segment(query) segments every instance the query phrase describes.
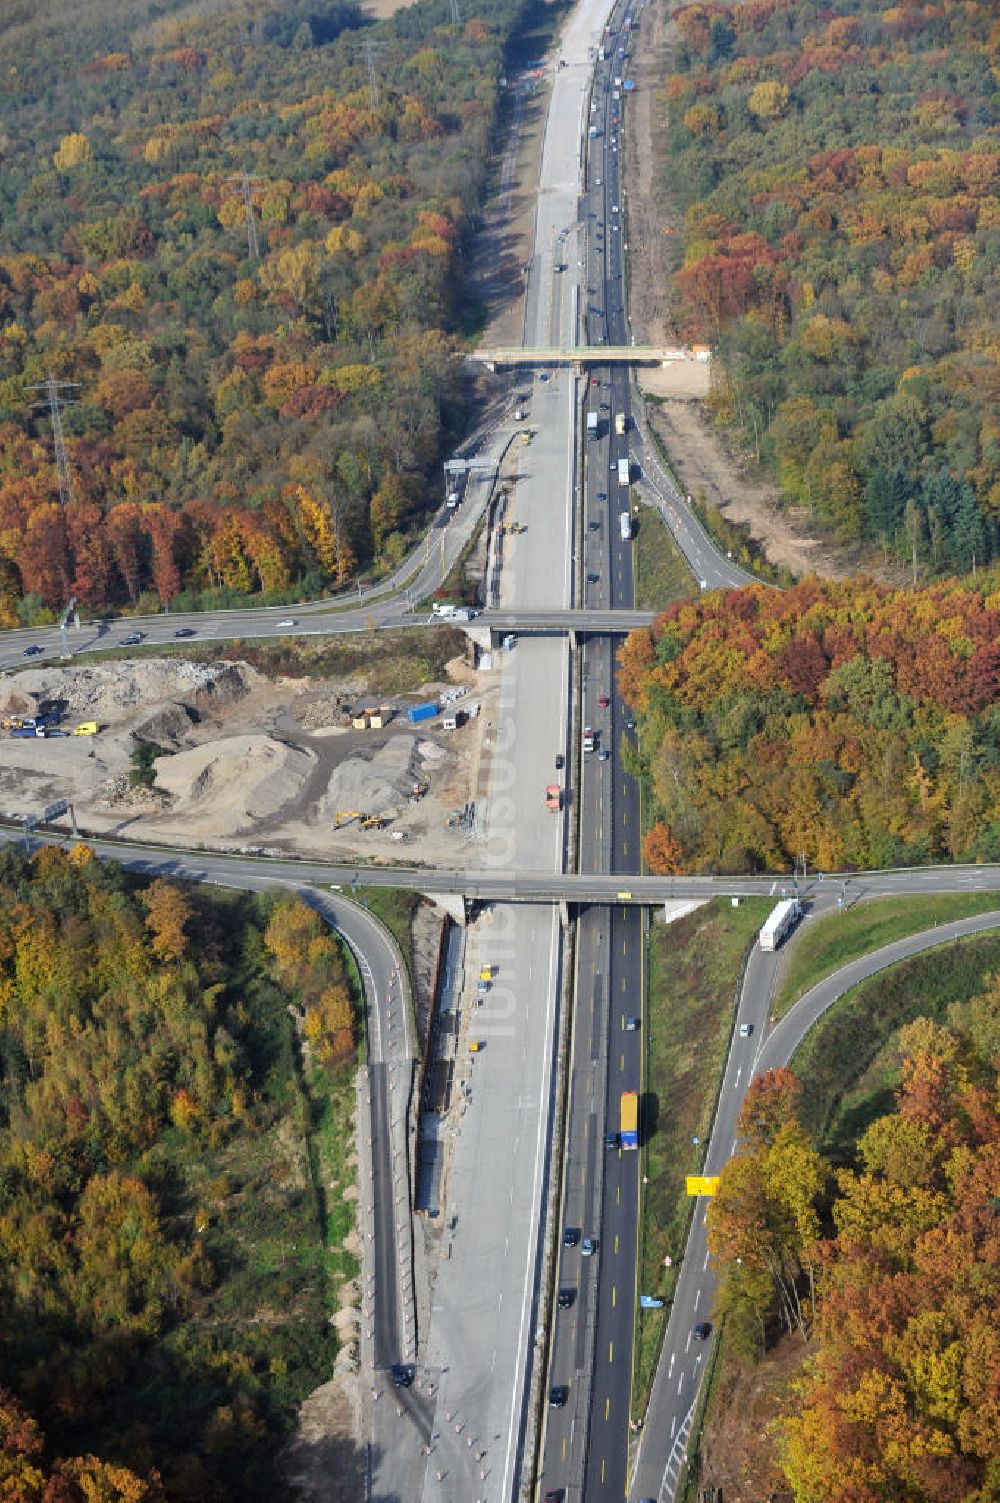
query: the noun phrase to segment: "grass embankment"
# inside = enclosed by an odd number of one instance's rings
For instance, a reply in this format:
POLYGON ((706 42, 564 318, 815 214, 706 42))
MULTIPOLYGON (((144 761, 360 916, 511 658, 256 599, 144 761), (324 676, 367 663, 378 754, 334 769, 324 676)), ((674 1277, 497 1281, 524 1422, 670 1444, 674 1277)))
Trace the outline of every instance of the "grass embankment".
MULTIPOLYGON (((652 925, 650 934, 646 1056, 646 1102, 644 1116, 649 1134, 644 1150, 645 1185, 640 1243, 640 1290, 670 1300, 677 1273, 662 1266, 665 1254, 677 1258, 683 1249, 692 1207, 684 1188, 685 1176, 700 1169, 732 1026, 734 998, 744 956, 772 904, 766 899, 747 900, 734 909, 729 900, 717 899, 669 926, 652 925)), ((668 1310, 641 1312, 634 1402, 638 1412, 644 1409, 668 1310)))
POLYGON ((663 519, 653 508, 643 507, 638 518, 633 545, 634 592, 636 608, 660 610, 675 602, 696 598, 699 591, 689 566, 674 541, 663 519))
POLYGON ((776 1018, 784 1015, 798 998, 820 980, 845 965, 899 939, 943 923, 1000 908, 1000 896, 994 893, 956 893, 898 898, 867 899, 853 907, 807 922, 794 938, 777 984, 772 1011, 776 1018))
POLYGON ((793 1058, 792 1069, 804 1084, 801 1114, 823 1153, 834 1161, 849 1159, 860 1136, 875 1118, 893 1110, 893 1094, 899 1079, 899 1057, 893 1040, 900 1027, 917 1017, 944 1020, 950 1005, 964 1002, 986 991, 990 975, 1000 968, 1000 933, 966 938, 916 956, 866 981, 845 995, 813 1028, 793 1058))

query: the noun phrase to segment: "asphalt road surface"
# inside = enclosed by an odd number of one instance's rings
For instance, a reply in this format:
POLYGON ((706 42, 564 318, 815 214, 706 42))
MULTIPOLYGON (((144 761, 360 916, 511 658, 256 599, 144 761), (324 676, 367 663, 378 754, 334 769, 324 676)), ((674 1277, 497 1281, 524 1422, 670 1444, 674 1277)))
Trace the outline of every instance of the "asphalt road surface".
MULTIPOLYGON (((839 969, 809 990, 773 1029, 768 1030, 768 1010, 781 950, 767 954, 756 949, 747 968, 703 1173, 718 1176, 737 1146, 737 1121, 748 1086, 754 1078, 787 1063, 818 1018, 846 992, 865 979, 924 950, 1000 927, 1000 911, 950 922, 894 942, 839 969), (753 1030, 747 1039, 740 1036, 739 1025, 750 1024, 753 1030)), ((711 1321, 717 1281, 707 1248, 705 1221, 706 1199, 697 1203, 679 1274, 629 1496, 633 1500, 652 1498, 671 1503, 682 1476, 692 1414, 707 1357, 707 1345, 692 1335, 697 1322, 711 1321)))

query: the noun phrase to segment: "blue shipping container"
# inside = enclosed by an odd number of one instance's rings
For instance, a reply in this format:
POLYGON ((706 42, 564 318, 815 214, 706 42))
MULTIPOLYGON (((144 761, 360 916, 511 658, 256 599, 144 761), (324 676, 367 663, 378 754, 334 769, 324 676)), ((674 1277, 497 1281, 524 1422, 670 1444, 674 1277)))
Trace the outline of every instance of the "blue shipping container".
POLYGON ((439 712, 438 703, 430 702, 409 708, 407 712, 407 718, 411 724, 417 724, 435 717, 439 712))

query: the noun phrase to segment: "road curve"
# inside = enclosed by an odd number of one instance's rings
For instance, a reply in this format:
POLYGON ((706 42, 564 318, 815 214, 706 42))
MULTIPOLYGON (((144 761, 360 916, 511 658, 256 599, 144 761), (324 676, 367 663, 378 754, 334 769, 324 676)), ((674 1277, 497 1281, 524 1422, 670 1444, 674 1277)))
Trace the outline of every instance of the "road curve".
MULTIPOLYGON (((764 1033, 778 956, 755 950, 746 971, 735 1023, 751 1023, 762 1042, 751 1062, 745 1058, 750 1040, 741 1038, 735 1025, 703 1172, 718 1175, 736 1147, 735 1128, 749 1083, 769 1070, 788 1064, 812 1026, 837 1000, 861 982, 898 963, 931 948, 1000 928, 1000 910, 942 924, 903 938, 843 966, 808 990, 770 1031, 764 1033)), ((671 1503, 683 1474, 691 1422, 702 1377, 707 1366, 703 1344, 692 1340, 693 1325, 711 1317, 718 1279, 709 1258, 705 1222, 706 1199, 698 1201, 681 1265, 628 1497, 633 1500, 657 1499, 659 1503, 671 1503)))

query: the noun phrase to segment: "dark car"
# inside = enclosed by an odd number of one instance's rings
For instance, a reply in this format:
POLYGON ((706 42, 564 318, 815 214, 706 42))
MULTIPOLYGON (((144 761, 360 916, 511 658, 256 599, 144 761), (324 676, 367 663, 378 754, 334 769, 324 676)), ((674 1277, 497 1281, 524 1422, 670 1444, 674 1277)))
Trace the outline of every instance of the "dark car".
POLYGON ((556 755, 555 762, 555 767, 557 771, 563 769, 565 761, 564 755, 560 753, 556 755))
POLYGON ((404 1388, 412 1385, 414 1378, 414 1370, 411 1364, 394 1364, 391 1370, 392 1381, 395 1388, 404 1388))
POLYGON ((602 501, 608 500, 607 493, 599 491, 596 495, 597 500, 602 501))
POLYGON ((700 1322, 694 1326, 693 1333, 696 1339, 701 1340, 707 1340, 711 1334, 712 1326, 710 1322, 700 1322))
POLYGON ((575 1301, 575 1291, 568 1288, 564 1288, 559 1290, 557 1302, 560 1309, 567 1309, 572 1307, 575 1301))
POLYGON ((604 1144, 606 1149, 611 1150, 617 1150, 619 1146, 619 1134, 615 1131, 607 1131, 604 1136, 604 1144))
POLYGON ((565 1385, 553 1385, 550 1389, 549 1400, 550 1406, 556 1408, 560 1408, 566 1405, 568 1397, 568 1387, 565 1385))
POLYGON ((190 627, 182 627, 174 631, 173 635, 175 639, 180 639, 193 637, 196 634, 194 629, 190 627))
POLYGON ((543 1503, 561 1503, 565 1496, 563 1489, 548 1489, 544 1495, 543 1503))
POLYGON ((587 575, 587 583, 596 584, 600 579, 600 574, 595 572, 589 572, 587 575))
POLYGON ((144 639, 145 634, 141 632, 133 632, 126 635, 122 640, 122 645, 139 645, 144 639))
POLYGON ((25 648, 23 652, 23 657, 33 657, 42 654, 43 649, 37 644, 32 644, 25 648))
POLYGON ((564 1247, 575 1247, 579 1241, 580 1233, 578 1228, 568 1226, 564 1229, 563 1240, 564 1247))
POLYGON ((599 531, 599 522, 595 520, 591 520, 588 524, 588 531, 599 531))

